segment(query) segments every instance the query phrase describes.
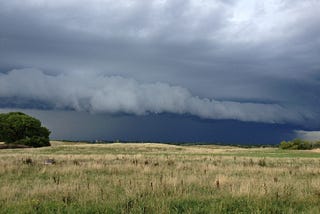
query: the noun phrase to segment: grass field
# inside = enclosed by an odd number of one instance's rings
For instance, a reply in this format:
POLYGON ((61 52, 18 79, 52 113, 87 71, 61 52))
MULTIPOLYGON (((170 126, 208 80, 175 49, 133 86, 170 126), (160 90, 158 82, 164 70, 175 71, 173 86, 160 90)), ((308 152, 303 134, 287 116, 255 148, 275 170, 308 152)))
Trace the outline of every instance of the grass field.
POLYGON ((53 147, 32 149, 6 149, 0 150, 0 213, 7 213, 320 213, 320 150, 308 151, 296 151, 280 150, 276 148, 260 148, 248 149, 226 146, 179 146, 160 144, 95 144, 52 142, 53 147), (44 161, 50 158, 54 158, 57 164, 45 165, 44 161))

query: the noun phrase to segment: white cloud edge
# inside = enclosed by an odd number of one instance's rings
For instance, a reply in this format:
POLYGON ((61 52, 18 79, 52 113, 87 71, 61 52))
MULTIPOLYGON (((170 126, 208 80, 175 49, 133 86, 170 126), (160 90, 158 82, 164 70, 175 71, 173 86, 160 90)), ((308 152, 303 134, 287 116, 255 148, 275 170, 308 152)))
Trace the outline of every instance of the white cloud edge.
POLYGON ((299 130, 295 130, 294 132, 296 136, 296 138, 305 139, 303 140, 319 141, 320 139, 320 131, 311 131, 299 130))
POLYGON ((72 108, 79 111, 87 111, 95 113, 126 113, 140 115, 151 113, 163 113, 188 114, 200 117, 206 119, 233 119, 243 121, 274 123, 283 123, 288 122, 301 123, 306 116, 299 112, 281 106, 276 104, 252 103, 245 103, 229 101, 218 101, 214 99, 205 98, 201 98, 192 94, 188 89, 178 86, 173 86, 163 82, 147 83, 141 83, 135 80, 118 76, 105 76, 99 75, 93 72, 71 72, 54 76, 48 75, 38 69, 20 69, 18 70, 12 70, 5 74, 0 74, 0 97, 19 97, 48 102, 53 104, 58 108, 72 108))

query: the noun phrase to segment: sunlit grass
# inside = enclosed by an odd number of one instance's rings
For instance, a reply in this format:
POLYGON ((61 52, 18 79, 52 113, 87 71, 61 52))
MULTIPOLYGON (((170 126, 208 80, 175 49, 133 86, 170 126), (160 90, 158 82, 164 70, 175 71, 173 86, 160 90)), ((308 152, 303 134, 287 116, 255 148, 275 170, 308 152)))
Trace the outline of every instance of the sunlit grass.
POLYGON ((316 151, 285 151, 274 148, 262 148, 246 149, 234 147, 212 146, 180 146, 160 144, 94 144, 52 142, 53 146, 47 148, 0 150, 0 212, 5 213, 179 213, 228 213, 232 212, 253 213, 320 213, 320 153, 316 151), (44 161, 49 158, 54 158, 57 162, 53 165, 45 165, 44 161))

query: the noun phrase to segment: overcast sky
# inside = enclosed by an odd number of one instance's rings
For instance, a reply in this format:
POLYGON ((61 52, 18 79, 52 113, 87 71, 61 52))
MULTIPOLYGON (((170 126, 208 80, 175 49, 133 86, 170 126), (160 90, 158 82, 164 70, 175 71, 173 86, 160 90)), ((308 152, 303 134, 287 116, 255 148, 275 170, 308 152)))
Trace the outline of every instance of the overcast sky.
MULTIPOLYGON (((298 129, 320 131, 320 0, 269 0, 265 1, 251 0, 169 0, 121 0, 117 1, 101 0, 58 0, 54 1, 36 0, 0 1, 0 108, 32 109, 46 109, 50 116, 49 111, 71 110, 77 112, 89 112, 88 116, 83 117, 83 122, 99 116, 106 118, 123 114, 135 121, 148 117, 148 123, 158 127, 163 126, 163 122, 156 121, 168 114, 177 115, 175 121, 192 124, 190 116, 197 118, 199 124, 214 123, 216 128, 227 121, 237 121, 244 124, 255 124, 278 125, 292 128, 292 133, 302 133, 293 130, 298 129)), ((64 117, 73 133, 78 131, 72 125, 70 117, 64 117)), ((150 139, 160 139, 163 133, 154 131, 150 139)), ((137 133, 123 138, 135 138, 137 133)), ((123 124, 128 124, 128 120, 121 120, 123 124)), ((46 118, 43 122, 50 123, 50 119, 46 118)), ((231 130, 235 122, 230 123, 231 130)), ((199 138, 205 133, 199 132, 199 138)), ((108 128, 101 126, 102 131, 108 128)), ((106 138, 111 135, 99 136, 106 138)), ((208 133, 217 130, 213 128, 208 133)), ((193 141, 197 135, 195 131, 193 141)), ((179 139, 178 134, 174 139, 179 139)), ((67 134, 62 137, 68 138, 67 134)))

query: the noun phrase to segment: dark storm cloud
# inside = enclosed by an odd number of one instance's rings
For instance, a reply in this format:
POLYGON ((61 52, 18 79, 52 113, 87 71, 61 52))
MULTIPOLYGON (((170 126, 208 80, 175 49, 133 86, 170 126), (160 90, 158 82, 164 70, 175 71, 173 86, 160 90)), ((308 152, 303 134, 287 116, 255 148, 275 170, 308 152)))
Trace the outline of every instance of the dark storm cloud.
POLYGON ((24 2, 12 0, 0 2, 0 70, 5 74, 0 76, 0 94, 8 100, 11 96, 29 99, 38 99, 42 102, 54 101, 53 105, 91 111, 96 108, 100 111, 114 112, 121 111, 138 114, 146 112, 158 112, 187 113, 206 118, 228 118, 249 121, 306 123, 319 127, 319 93, 320 51, 319 1, 310 0, 304 1, 190 1, 181 0, 167 1, 128 1, 90 1, 80 0, 51 1, 33 0, 24 2), (117 86, 118 90, 110 89, 114 93, 132 93, 119 100, 112 106, 105 95, 99 98, 99 105, 92 102, 101 91, 106 90, 105 85, 93 86, 92 82, 98 82, 101 78, 108 84, 116 78, 121 78, 121 84, 133 84, 133 92, 125 86, 117 86), (174 100, 180 100, 181 96, 174 93, 177 88, 187 94, 188 100, 197 100, 192 105, 188 102, 183 105, 171 107, 166 104, 174 100), (144 87, 155 93, 140 98, 144 87), (159 81, 166 90, 153 91, 159 81), (154 101, 159 94, 164 97, 162 103, 154 101), (148 103, 131 104, 128 100, 148 103), (48 84, 39 84, 46 79, 48 84), (29 71, 39 71, 34 74, 29 71))
POLYGON ((193 95, 185 88, 174 86, 159 82, 153 83, 140 83, 133 79, 124 78, 119 76, 98 76, 87 73, 74 72, 66 74, 55 75, 48 75, 39 70, 31 69, 25 69, 23 70, 13 70, 7 74, 0 74, 0 97, 18 97, 37 100, 46 103, 57 108, 70 108, 81 111, 88 111, 96 113, 113 113, 122 112, 131 114, 144 115, 148 113, 162 113, 189 114, 208 119, 235 119, 243 121, 250 121, 274 123, 282 123, 286 122, 297 123, 303 122, 305 118, 309 119, 309 115, 305 112, 293 111, 276 104, 259 103, 224 101, 219 101, 212 99, 202 98, 193 95))
MULTIPOLYGON (((298 126, 245 122, 241 122, 233 120, 202 120, 196 117, 171 114, 153 114, 141 116, 118 114, 114 115, 102 114, 91 114, 84 112, 54 110, 50 111, 38 110, 22 109, 0 109, 0 113, 11 111, 21 111, 40 119, 46 127, 53 131, 51 135, 51 139, 88 140, 88 141, 101 140, 115 141, 120 140, 143 142, 149 141, 154 142, 175 142, 188 143, 192 142, 203 143, 216 143, 245 144, 277 144, 283 140, 290 140, 298 134, 291 130, 302 128, 298 126)), ((316 135, 313 131, 311 135, 316 135)), ((300 134, 305 132, 299 132, 300 134)))

